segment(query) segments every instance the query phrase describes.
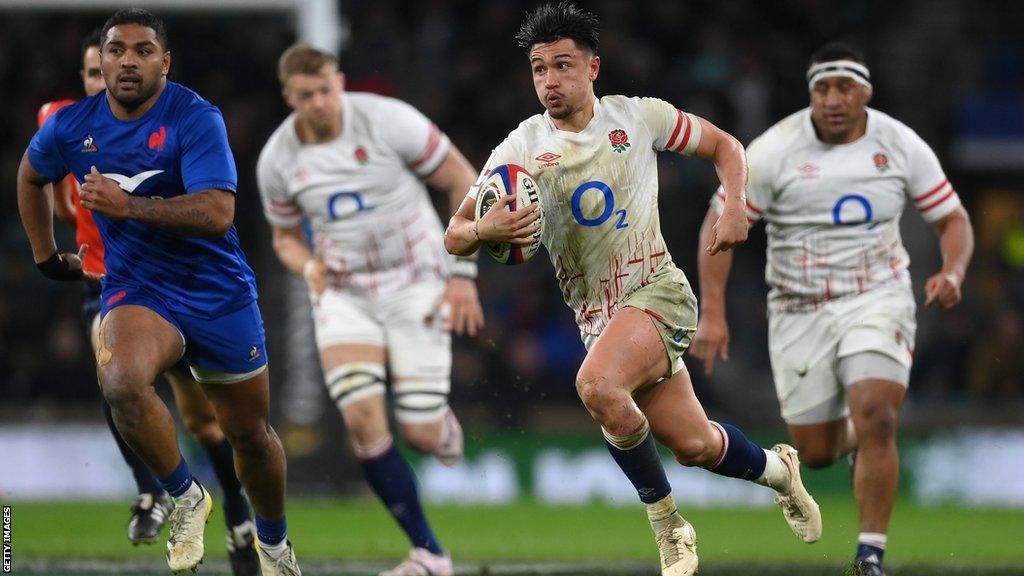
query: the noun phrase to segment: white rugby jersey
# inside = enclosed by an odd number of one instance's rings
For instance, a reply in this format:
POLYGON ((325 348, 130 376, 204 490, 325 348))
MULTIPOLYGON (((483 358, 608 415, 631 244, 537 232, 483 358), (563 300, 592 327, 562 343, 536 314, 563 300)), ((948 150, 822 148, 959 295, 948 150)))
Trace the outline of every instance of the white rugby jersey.
MULTIPOLYGON (((578 326, 585 334, 599 334, 625 297, 649 282, 654 273, 671 274, 675 281, 686 283, 685 277, 673 264, 659 227, 656 153, 665 149, 692 155, 700 140, 700 125, 696 118, 659 99, 604 96, 595 102, 593 119, 579 134, 557 129, 547 113, 527 119, 496 147, 483 169, 481 179, 496 166, 511 163, 525 167, 539 183, 541 205, 545 220, 542 240, 553 263, 565 302, 575 311, 578 326)), ((475 185, 468 195, 475 197, 478 189, 475 185)))
MULTIPOLYGON (((869 108, 866 133, 851 144, 829 145, 816 138, 809 107, 782 120, 752 142, 746 151, 749 168, 747 216, 751 224, 762 218, 766 220, 768 240, 766 279, 770 287, 769 302, 772 312, 813 310, 830 300, 851 296, 886 285, 911 285, 908 272, 909 256, 902 243, 898 222, 908 197, 927 222, 935 222, 955 210, 961 203, 932 150, 913 130, 884 113, 869 108)), ((719 214, 724 208, 724 195, 720 189, 711 202, 719 214)))
POLYGON ((447 137, 419 111, 402 101, 372 94, 347 92, 342 95, 342 130, 340 135, 327 143, 302 144, 295 131, 296 114, 290 115, 272 135, 259 156, 257 175, 265 216, 273 226, 287 228, 299 225, 306 216, 312 226, 315 248, 332 272, 331 282, 338 288, 363 291, 374 296, 384 295, 425 277, 447 277, 448 257, 443 245, 443 227, 421 179, 435 170, 445 158, 451 145, 447 137))

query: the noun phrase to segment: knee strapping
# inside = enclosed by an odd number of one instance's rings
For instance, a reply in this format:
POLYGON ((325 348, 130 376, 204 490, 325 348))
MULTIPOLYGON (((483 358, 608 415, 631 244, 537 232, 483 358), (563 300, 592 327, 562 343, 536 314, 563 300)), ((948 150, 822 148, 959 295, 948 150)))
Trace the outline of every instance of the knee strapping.
POLYGON ((401 390, 395 392, 395 415, 398 422, 413 424, 421 424, 434 422, 442 418, 448 410, 448 393, 441 389, 447 389, 447 384, 438 382, 416 382, 423 386, 404 385, 401 390))
POLYGON ((644 441, 650 431, 649 421, 645 417, 642 424, 637 430, 630 434, 623 436, 613 434, 602 426, 602 433, 607 441, 612 445, 621 450, 629 450, 634 448, 644 441))
POLYGON ((385 393, 385 366, 377 363, 365 362, 361 363, 349 363, 336 367, 327 374, 325 380, 329 395, 339 408, 343 408, 353 401, 385 393))

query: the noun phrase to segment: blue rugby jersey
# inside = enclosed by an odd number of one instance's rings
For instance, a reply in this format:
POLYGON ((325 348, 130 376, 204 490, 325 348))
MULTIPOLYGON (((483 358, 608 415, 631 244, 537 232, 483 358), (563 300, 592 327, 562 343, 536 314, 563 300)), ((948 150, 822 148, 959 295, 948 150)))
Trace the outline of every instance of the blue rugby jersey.
MULTIPOLYGON (((27 156, 35 171, 54 183, 70 172, 82 183, 93 166, 131 195, 163 199, 213 188, 236 192, 237 174, 220 110, 189 89, 169 80, 152 109, 138 119, 123 122, 112 115, 105 91, 59 110, 31 140, 27 156)), ((94 217, 105 245, 106 285, 135 286, 160 296, 171 311, 212 318, 239 309, 257 298, 254 275, 240 247, 234 225, 223 237, 205 238, 181 235, 133 220, 112 220, 95 212, 94 217)))

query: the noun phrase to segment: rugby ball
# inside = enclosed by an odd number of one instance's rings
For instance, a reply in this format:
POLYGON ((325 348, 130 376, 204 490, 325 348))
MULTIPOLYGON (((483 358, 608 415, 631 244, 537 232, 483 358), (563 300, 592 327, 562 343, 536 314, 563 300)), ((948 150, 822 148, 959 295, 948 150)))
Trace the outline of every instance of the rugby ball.
MULTIPOLYGON (((539 204, 539 187, 530 173, 523 167, 512 164, 505 164, 492 169, 480 185, 476 200, 475 219, 480 220, 502 196, 510 195, 515 197, 515 201, 508 204, 507 208, 511 211, 522 210, 534 204, 539 204)), ((506 242, 484 243, 484 249, 495 260, 503 264, 511 265, 520 264, 531 258, 537 251, 541 243, 544 216, 542 212, 539 219, 541 226, 533 235, 531 244, 525 245, 516 245, 506 242)))

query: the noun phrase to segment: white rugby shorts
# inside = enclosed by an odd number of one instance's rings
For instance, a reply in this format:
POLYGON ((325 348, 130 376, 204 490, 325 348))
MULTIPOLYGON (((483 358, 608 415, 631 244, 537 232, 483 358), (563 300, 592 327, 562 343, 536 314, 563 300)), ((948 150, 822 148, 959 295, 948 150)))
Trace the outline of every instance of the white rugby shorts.
POLYGON ((911 366, 916 326, 916 307, 910 287, 898 286, 872 290, 856 296, 824 303, 818 310, 798 313, 788 312, 770 314, 769 322, 769 349, 774 381, 783 419, 790 424, 811 424, 836 420, 849 414, 844 389, 855 382, 844 382, 840 361, 865 353, 880 354, 882 361, 872 363, 877 372, 861 367, 857 372, 857 379, 876 378, 896 381, 906 386, 911 366))
POLYGON ((412 284, 387 296, 379 297, 343 289, 329 288, 314 301, 313 314, 317 345, 320 352, 332 346, 367 344, 386 348, 392 390, 395 395, 402 393, 403 386, 415 387, 417 391, 448 395, 450 388, 451 356, 450 311, 447 305, 436 307, 446 285, 445 280, 437 279, 412 284))

